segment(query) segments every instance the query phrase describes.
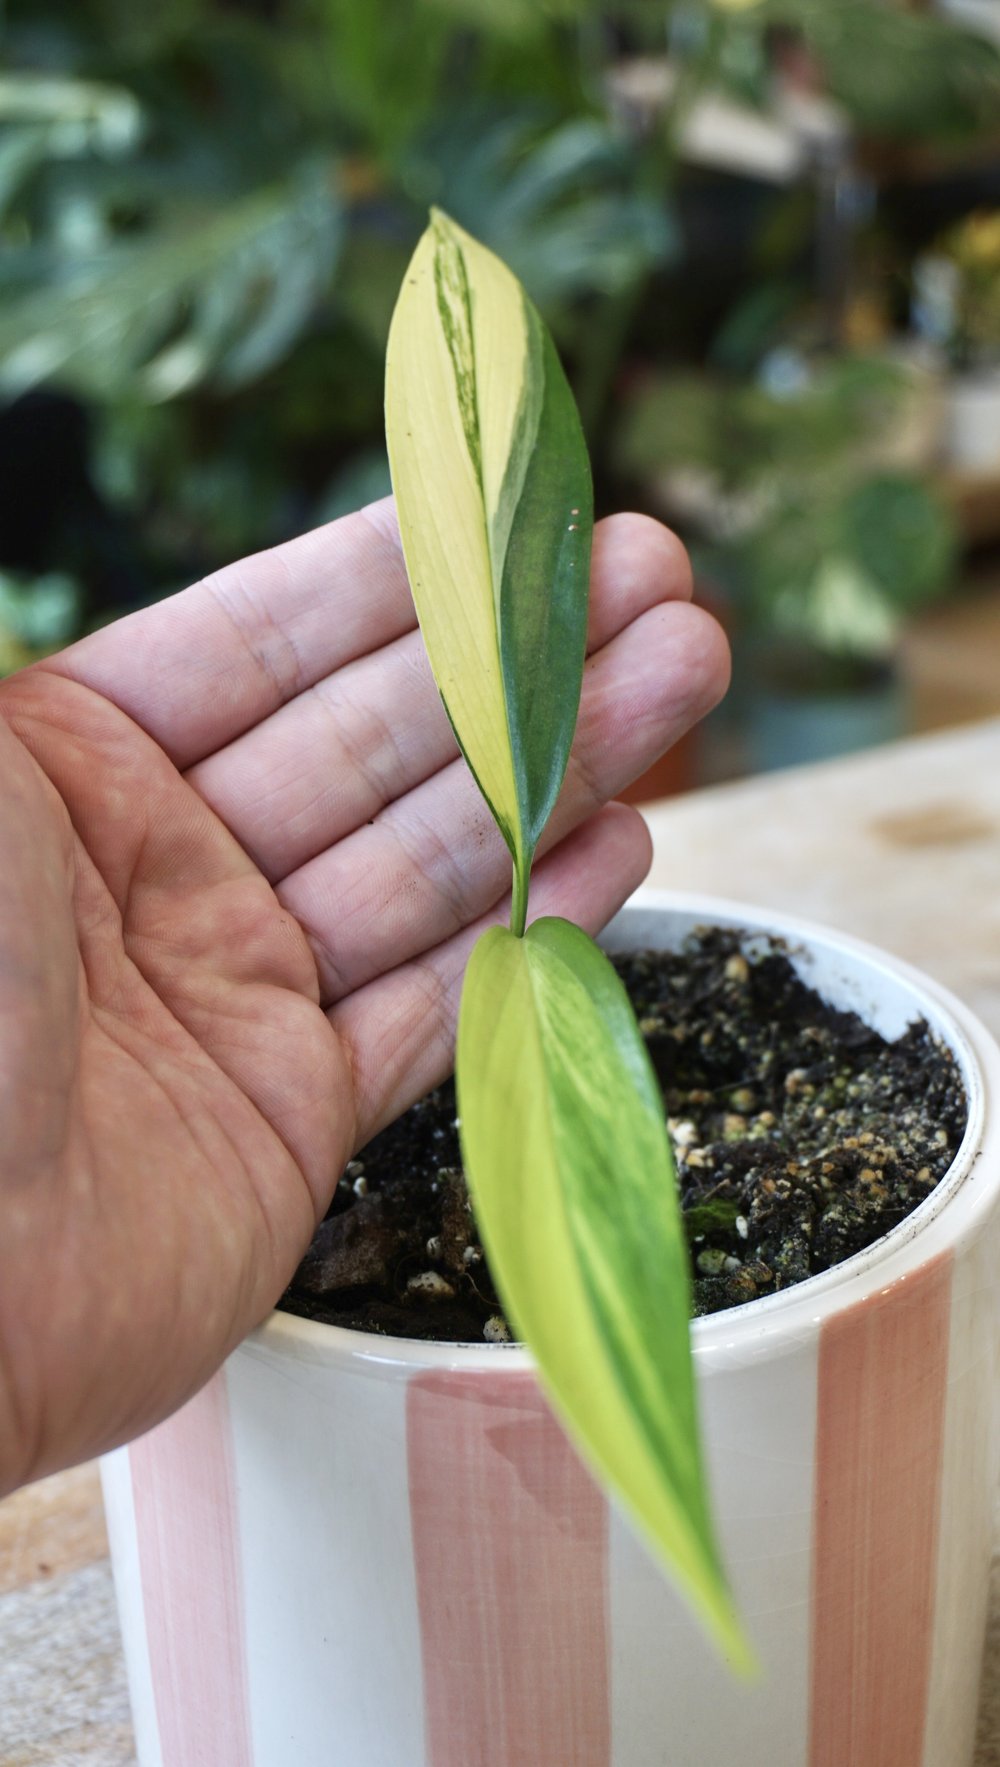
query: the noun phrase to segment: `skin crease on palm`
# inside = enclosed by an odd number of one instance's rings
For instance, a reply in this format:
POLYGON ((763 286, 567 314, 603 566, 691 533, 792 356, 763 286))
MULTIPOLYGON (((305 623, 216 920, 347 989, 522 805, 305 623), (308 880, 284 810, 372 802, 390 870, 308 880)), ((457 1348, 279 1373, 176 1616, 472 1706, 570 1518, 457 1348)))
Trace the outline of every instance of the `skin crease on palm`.
MULTIPOLYGON (((390 501, 229 568, 186 592, 133 615, 0 685, 0 1493, 129 1438, 163 1418, 196 1390, 280 1296, 353 1150, 449 1071, 461 972, 478 931, 504 914, 510 860, 456 751, 416 630, 390 501)), ((729 675, 725 639, 709 616, 690 605, 690 573, 680 544, 649 517, 613 516, 595 531, 588 665, 571 767, 533 878, 531 916, 560 912, 596 931, 647 872, 649 839, 637 812, 607 802, 723 695, 729 675)))

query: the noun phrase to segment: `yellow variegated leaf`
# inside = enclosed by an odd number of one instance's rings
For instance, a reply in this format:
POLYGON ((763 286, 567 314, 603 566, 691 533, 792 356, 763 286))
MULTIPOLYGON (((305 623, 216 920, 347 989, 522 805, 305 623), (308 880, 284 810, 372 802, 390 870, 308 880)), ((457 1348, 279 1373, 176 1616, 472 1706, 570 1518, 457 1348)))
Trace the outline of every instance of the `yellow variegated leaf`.
POLYGON ((386 432, 401 535, 414 600, 435 677, 462 749, 511 849, 521 882, 562 780, 576 719, 584 655, 592 507, 589 465, 575 407, 549 335, 518 281, 500 260, 445 216, 435 211, 409 266, 394 314, 387 351, 386 432))
POLYGON ((689 1337, 690 1302, 686 1246, 660 1092, 623 986, 608 960, 582 931, 561 919, 536 920, 522 939, 495 927, 478 941, 466 973, 458 1033, 457 1076, 463 1157, 491 1270, 512 1323, 531 1348, 547 1391, 586 1459, 622 1502, 702 1615, 735 1667, 749 1667, 748 1651, 728 1593, 713 1533, 702 1468, 689 1337))

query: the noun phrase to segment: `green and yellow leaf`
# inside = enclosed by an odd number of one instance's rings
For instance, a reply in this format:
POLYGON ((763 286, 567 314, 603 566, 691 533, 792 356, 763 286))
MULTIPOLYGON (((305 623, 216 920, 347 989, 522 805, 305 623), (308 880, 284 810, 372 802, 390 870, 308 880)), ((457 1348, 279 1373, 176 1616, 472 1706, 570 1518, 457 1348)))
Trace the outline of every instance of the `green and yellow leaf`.
POLYGON ((690 1294, 685 1239, 661 1095, 624 988, 609 961, 583 932, 563 920, 542 919, 521 939, 497 927, 479 939, 466 974, 458 1033, 457 1078, 463 1152, 479 1225, 502 1300, 517 1331, 530 1346, 552 1402, 602 1483, 613 1490, 689 1596, 735 1667, 748 1668, 749 1654, 727 1590, 707 1505, 689 1341, 690 1294))
MULTIPOLYGON (((734 1664, 749 1660, 714 1542, 703 1477, 690 1353, 686 1249, 661 1099, 626 995, 612 967, 584 933, 562 921, 544 920, 520 937, 494 928, 478 943, 467 972, 459 1026, 457 1072, 464 1159, 491 1266, 512 1321, 532 1350, 553 1403, 603 1483, 615 1491, 697 1606, 734 1664)), ((549 336, 516 279, 499 260, 444 215, 435 212, 409 267, 392 322, 387 359, 386 420, 390 463, 407 570, 431 665, 461 747, 511 849, 515 872, 514 932, 523 933, 528 876, 534 848, 562 783, 577 714, 584 657, 592 509, 589 463, 573 401, 549 336)))
POLYGON ((414 601, 434 674, 460 745, 512 852, 517 873, 525 882, 532 854, 562 783, 577 715, 585 647, 590 548, 593 519, 589 462, 573 399, 547 329, 517 280, 501 261, 442 213, 435 210, 407 271, 389 332, 386 380, 386 433, 401 536, 414 601))

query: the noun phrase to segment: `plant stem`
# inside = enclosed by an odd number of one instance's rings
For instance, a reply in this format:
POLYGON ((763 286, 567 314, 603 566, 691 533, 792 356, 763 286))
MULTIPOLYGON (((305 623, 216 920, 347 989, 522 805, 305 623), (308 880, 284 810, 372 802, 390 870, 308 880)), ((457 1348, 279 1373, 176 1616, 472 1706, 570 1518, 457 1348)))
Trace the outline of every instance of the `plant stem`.
POLYGON ((530 877, 530 867, 531 861, 529 856, 515 857, 514 863, 512 908, 511 913, 511 932, 518 937, 523 937, 525 931, 530 877))

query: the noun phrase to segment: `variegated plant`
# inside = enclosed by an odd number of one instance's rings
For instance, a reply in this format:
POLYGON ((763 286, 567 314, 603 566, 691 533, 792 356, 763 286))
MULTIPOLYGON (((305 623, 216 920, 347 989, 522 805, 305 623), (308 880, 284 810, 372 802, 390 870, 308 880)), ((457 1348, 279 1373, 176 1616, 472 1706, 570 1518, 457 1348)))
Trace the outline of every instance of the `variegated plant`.
POLYGON ((532 1351, 550 1398, 585 1457, 632 1514, 735 1662, 747 1660, 713 1537, 700 1453, 689 1337, 689 1278, 676 1183, 659 1090, 626 994, 610 962, 578 927, 550 917, 525 928, 530 869, 535 847, 562 785, 578 710, 585 648, 592 509, 589 463, 575 405, 548 331, 517 280, 498 258, 436 210, 405 275, 389 337, 386 392, 387 441, 402 540, 416 610, 435 675, 459 744, 510 849, 513 867, 512 929, 494 927, 478 941, 466 971, 458 1032, 457 1079, 463 1155, 480 1229, 507 1313, 532 1351))

